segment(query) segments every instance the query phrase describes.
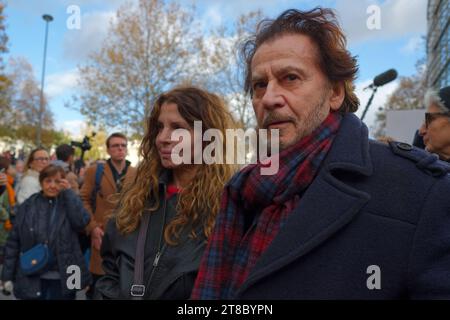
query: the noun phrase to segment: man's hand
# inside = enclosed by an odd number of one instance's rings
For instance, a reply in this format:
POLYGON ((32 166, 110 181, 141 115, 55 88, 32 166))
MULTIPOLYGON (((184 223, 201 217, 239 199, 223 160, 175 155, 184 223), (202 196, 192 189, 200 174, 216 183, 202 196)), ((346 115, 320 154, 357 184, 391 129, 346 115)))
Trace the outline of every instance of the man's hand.
POLYGON ((95 227, 92 231, 91 234, 91 238, 93 245, 96 250, 100 251, 102 240, 104 234, 103 230, 99 227, 95 227))

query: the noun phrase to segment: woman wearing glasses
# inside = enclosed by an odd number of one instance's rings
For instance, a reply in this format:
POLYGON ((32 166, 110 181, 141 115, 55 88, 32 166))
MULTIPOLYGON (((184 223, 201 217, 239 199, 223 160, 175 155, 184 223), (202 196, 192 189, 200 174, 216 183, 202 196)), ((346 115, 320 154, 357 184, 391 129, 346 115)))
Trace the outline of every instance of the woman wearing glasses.
POLYGON ((49 154, 45 149, 41 148, 37 148, 32 151, 29 156, 26 162, 24 175, 21 180, 19 184, 16 188, 16 192, 17 202, 19 205, 22 203, 32 195, 42 190, 39 181, 39 174, 49 163, 49 154))
POLYGON ((419 132, 423 139, 427 151, 438 154, 441 160, 450 162, 450 86, 441 89, 437 92, 433 90, 428 90, 425 96, 425 105, 426 107, 425 120, 421 127, 419 132))

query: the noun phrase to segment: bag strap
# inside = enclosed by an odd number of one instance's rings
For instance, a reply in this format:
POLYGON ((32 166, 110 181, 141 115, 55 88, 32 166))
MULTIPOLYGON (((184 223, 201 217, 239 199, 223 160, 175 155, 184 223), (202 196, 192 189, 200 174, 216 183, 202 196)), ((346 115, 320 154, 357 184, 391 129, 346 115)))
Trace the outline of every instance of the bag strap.
POLYGON ((144 278, 144 261, 145 245, 149 223, 150 213, 145 213, 142 217, 138 235, 136 250, 135 262, 134 269, 134 279, 133 284, 130 291, 131 295, 134 299, 142 299, 145 293, 144 278))
POLYGON ((95 177, 95 184, 91 197, 91 205, 93 212, 94 214, 96 210, 96 197, 101 188, 101 182, 102 176, 104 172, 104 164, 100 163, 98 163, 96 168, 95 177))
MULTIPOLYGON (((142 216, 137 242, 135 258, 134 273, 134 281, 130 291, 131 296, 135 299, 142 299, 144 296, 146 290, 146 286, 144 284, 144 269, 145 249, 145 245, 150 218, 151 213, 147 213, 142 216)), ((166 186, 164 186, 162 194, 163 195, 162 199, 164 199, 161 226, 160 237, 158 247, 158 251, 154 259, 153 266, 149 282, 150 282, 157 266, 163 250, 163 243, 164 231, 166 220, 166 215, 167 199, 165 198, 166 192, 166 186)))

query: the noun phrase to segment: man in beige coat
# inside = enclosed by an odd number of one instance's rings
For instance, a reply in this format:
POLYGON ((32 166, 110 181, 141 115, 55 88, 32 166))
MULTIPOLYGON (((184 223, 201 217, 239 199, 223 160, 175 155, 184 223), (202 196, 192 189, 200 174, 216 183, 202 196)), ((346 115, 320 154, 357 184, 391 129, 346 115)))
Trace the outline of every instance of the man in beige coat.
POLYGON ((124 179, 129 179, 133 177, 136 169, 130 166, 130 162, 125 159, 127 154, 127 140, 126 136, 120 133, 114 133, 108 137, 106 142, 107 152, 110 157, 104 164, 97 164, 90 167, 86 170, 84 183, 80 191, 80 195, 85 207, 91 215, 91 220, 86 229, 87 233, 91 236, 91 247, 90 270, 93 276, 94 283, 86 294, 88 298, 93 298, 95 283, 104 273, 101 266, 102 262, 100 254, 100 250, 105 226, 108 218, 114 209, 114 205, 111 196, 119 192, 124 179), (101 175, 99 187, 96 193, 95 204, 93 202, 93 194, 96 188, 96 176, 99 166, 103 166, 103 171, 101 175))

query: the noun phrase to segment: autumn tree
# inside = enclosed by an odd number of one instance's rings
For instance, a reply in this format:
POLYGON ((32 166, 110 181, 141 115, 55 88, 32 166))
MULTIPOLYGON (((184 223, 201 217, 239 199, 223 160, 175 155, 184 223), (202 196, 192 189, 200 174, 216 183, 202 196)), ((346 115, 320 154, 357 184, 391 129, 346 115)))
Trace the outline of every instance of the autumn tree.
POLYGON ((139 0, 136 6, 130 3, 123 6, 117 11, 115 20, 110 22, 108 34, 100 50, 91 54, 87 63, 79 68, 80 74, 79 84, 81 93, 72 100, 70 104, 86 116, 90 123, 97 124, 101 122, 110 128, 119 127, 128 133, 142 135, 144 118, 148 114, 155 99, 159 94, 175 85, 183 83, 198 83, 201 76, 202 57, 201 53, 204 49, 201 33, 194 22, 194 8, 182 8, 178 3, 170 3, 160 0, 139 0))
POLYGON ((376 115, 374 137, 385 136, 386 120, 386 115, 388 110, 407 110, 424 108, 423 103, 424 96, 427 88, 426 81, 426 76, 425 61, 422 59, 417 62, 416 67, 416 73, 407 77, 401 77, 399 85, 395 90, 388 98, 384 106, 380 108, 376 115))
MULTIPOLYGON (((10 102, 8 111, 2 117, 0 121, 0 132, 5 135, 13 139, 20 139, 29 142, 34 141, 36 136, 36 130, 39 120, 40 90, 37 80, 35 79, 33 69, 30 63, 24 58, 10 58, 8 64, 7 77, 11 80, 11 85, 9 89, 9 96, 10 102)), ((42 141, 44 146, 48 146, 52 145, 53 141, 59 139, 53 129, 53 116, 50 109, 46 108, 43 117, 43 126, 42 141)), ((48 102, 44 95, 44 104, 48 102)))
POLYGON ((242 127, 247 128, 254 127, 256 123, 250 97, 244 94, 243 76, 245 66, 239 55, 241 47, 250 34, 254 33, 257 23, 262 19, 262 15, 260 11, 255 11, 239 16, 233 26, 230 28, 223 26, 214 31, 209 39, 209 49, 207 58, 209 62, 210 68, 212 74, 208 79, 207 87, 211 90, 220 94, 224 97, 231 109, 236 119, 242 127))
POLYGON ((5 68, 4 64, 3 55, 9 51, 7 46, 8 42, 8 38, 6 33, 5 18, 4 12, 5 6, 4 2, 0 0, 0 120, 10 111, 9 96, 9 90, 11 82, 5 73, 5 68))

